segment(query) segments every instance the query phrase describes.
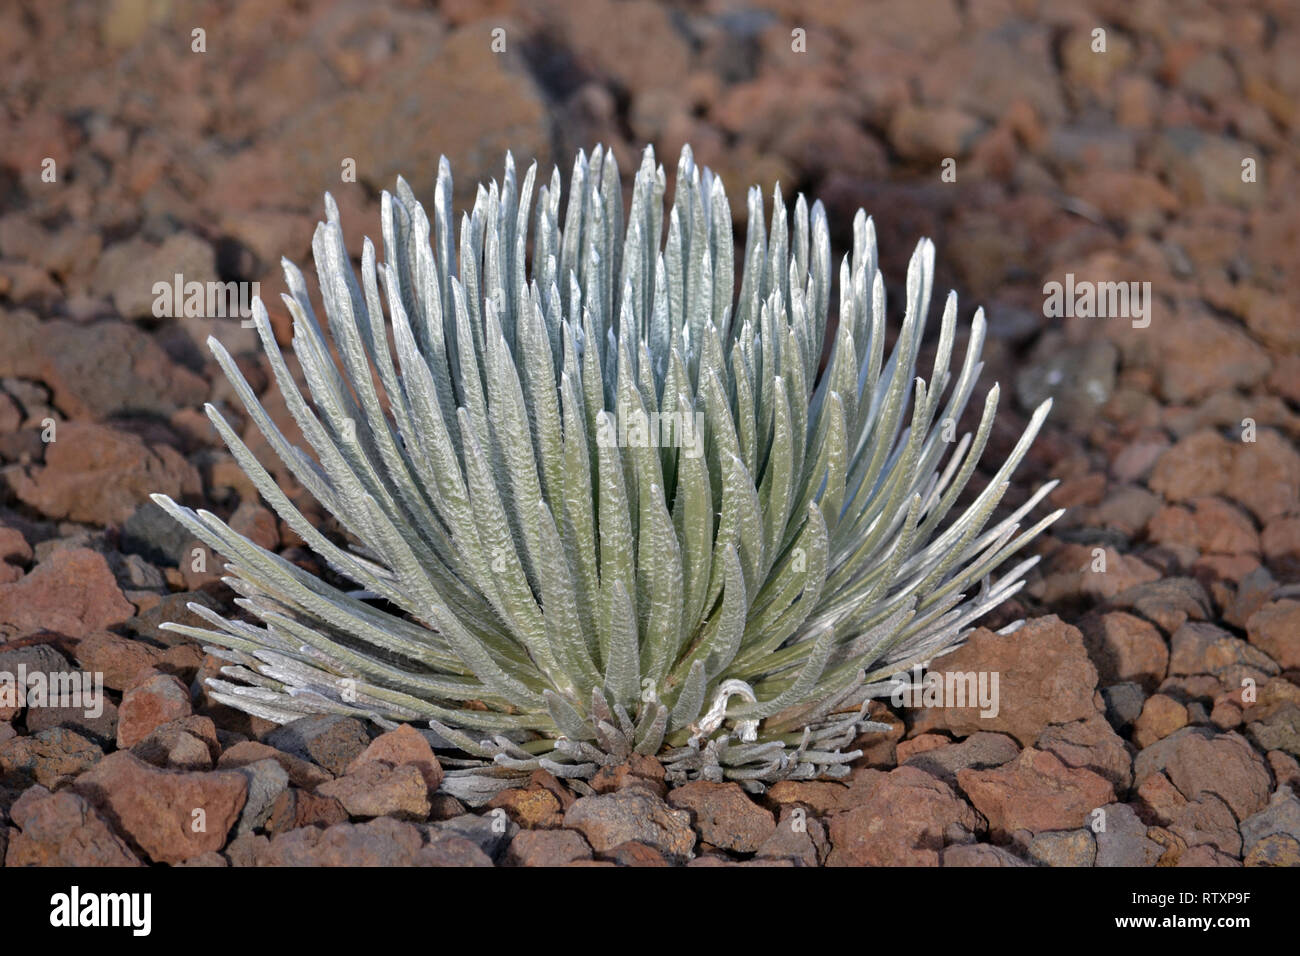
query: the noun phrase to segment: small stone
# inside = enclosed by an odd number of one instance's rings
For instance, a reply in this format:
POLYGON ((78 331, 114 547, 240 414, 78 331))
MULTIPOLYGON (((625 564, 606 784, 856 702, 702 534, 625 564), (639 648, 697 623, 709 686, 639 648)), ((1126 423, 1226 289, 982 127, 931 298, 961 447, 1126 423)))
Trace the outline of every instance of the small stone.
POLYGON ((1262 749, 1266 751, 1274 750, 1300 756, 1300 706, 1291 701, 1287 701, 1274 708, 1265 716, 1250 722, 1247 727, 1247 735, 1262 749))
POLYGON ((1013 853, 1001 847, 980 843, 947 846, 941 853, 941 865, 945 867, 1024 867, 1030 865, 1013 853))
POLYGON ((1158 581, 1161 575, 1159 570, 1137 556, 1123 553, 1113 547, 1099 547, 1070 543, 1060 547, 1049 558, 1042 582, 1035 591, 1035 596, 1048 603, 1083 600, 1092 603, 1111 600, 1129 590, 1158 581))
POLYGON ((818 816, 825 816, 851 807, 853 790, 843 783, 832 781, 800 781, 782 780, 773 785, 766 794, 768 802, 784 812, 784 808, 796 806, 805 808, 818 816))
POLYGON ((579 798, 566 812, 564 822, 566 827, 580 831, 594 850, 603 852, 625 842, 634 841, 645 843, 678 860, 690 859, 696 839, 688 812, 670 809, 663 801, 646 792, 633 788, 607 794, 579 798))
MULTIPOLYGON (((1226 854, 1209 844, 1200 844, 1183 850, 1171 864, 1176 867, 1204 868, 1211 867, 1241 867, 1241 862, 1233 856, 1226 854)), ((1163 858, 1161 865, 1165 865, 1163 858)))
POLYGON ((1126 731, 1136 720, 1140 714, 1145 702, 1145 694, 1138 684, 1131 682, 1122 682, 1101 689, 1107 719, 1118 732, 1126 731))
POLYGON ((1012 738, 1003 734, 980 731, 957 743, 952 743, 908 757, 904 765, 915 767, 939 778, 954 788, 957 784, 957 771, 964 769, 985 769, 1000 766, 1014 759, 1020 753, 1020 748, 1012 738))
POLYGON ((1110 781, 1119 795, 1125 793, 1132 784, 1132 757, 1128 747, 1106 720, 1098 714, 1085 720, 1051 726, 1040 737, 1037 745, 1038 749, 1054 753, 1067 766, 1089 769, 1110 781))
POLYGON ((406 764, 395 767, 377 761, 362 764, 358 769, 326 783, 317 788, 319 795, 336 798, 353 817, 371 817, 390 816, 415 821, 427 820, 430 809, 427 787, 423 776, 415 766, 406 764))
POLYGON ((1300 867, 1300 840, 1285 833, 1275 833, 1263 838, 1254 845, 1246 855, 1243 862, 1245 866, 1300 867))
POLYGON ((1190 723, 1187 707, 1170 697, 1162 694, 1156 694, 1146 700, 1142 713, 1134 724, 1133 737, 1134 742, 1140 750, 1168 736, 1190 723))
POLYGON ((163 623, 172 623, 189 626, 206 627, 209 623, 187 608, 190 603, 197 603, 213 611, 224 612, 230 610, 205 591, 183 591, 163 596, 157 604, 141 612, 126 622, 127 629, 137 637, 166 648, 195 644, 191 638, 162 628, 163 623))
POLYGON ((132 753, 141 759, 157 767, 187 770, 211 770, 220 751, 216 729, 211 718, 196 715, 178 719, 159 726, 145 738, 130 748, 132 753))
POLYGON ((1255 442, 1237 444, 1225 494, 1247 507, 1262 525, 1293 512, 1300 497, 1300 455, 1292 441, 1273 429, 1261 428, 1255 442))
POLYGON ((1210 601, 1203 586, 1193 578, 1181 578, 1175 577, 1144 583, 1119 593, 1110 601, 1114 606, 1129 608, 1154 623, 1168 634, 1172 634, 1188 620, 1203 621, 1209 617, 1210 601))
POLYGON ((426 845, 424 835, 416 825, 387 817, 381 817, 364 823, 339 823, 324 829, 307 826, 276 835, 257 853, 256 864, 270 866, 387 867, 455 865, 462 866, 491 866, 491 860, 469 841, 451 834, 442 834, 437 841, 426 845))
POLYGON ((1242 710, 1235 702, 1228 700, 1216 700, 1210 715, 1210 722, 1221 730, 1232 730, 1240 727, 1242 720, 1242 710))
MULTIPOLYGON (((3 686, 4 696, 0 698, 0 716, 6 720, 15 718, 24 708, 26 701, 30 700, 33 687, 29 681, 28 692, 20 702, 10 691, 16 690, 19 675, 24 673, 29 676, 37 674, 46 675, 48 684, 48 675, 63 673, 70 669, 68 660, 47 642, 5 649, 5 644, 0 644, 0 674, 9 675, 3 686)), ((39 706, 43 706, 47 702, 43 701, 39 706)))
POLYGON ((1292 791, 1300 795, 1300 762, 1291 754, 1277 750, 1271 750, 1266 755, 1266 760, 1279 789, 1290 787, 1292 791))
POLYGON ((1093 829, 1097 848, 1096 867, 1153 867, 1165 852, 1161 845, 1147 838, 1147 827, 1139 818, 1131 806, 1114 802, 1101 808, 1102 814, 1099 819, 1104 822, 1104 829, 1093 829))
POLYGON ((11 808, 10 817, 19 829, 11 831, 4 859, 6 866, 117 867, 137 867, 143 865, 127 845, 96 812, 84 797, 67 789, 53 794, 38 784, 26 791, 11 808))
POLYGON ((942 734, 925 733, 911 739, 898 742, 896 749, 896 757, 899 764, 905 764, 913 756, 952 744, 952 739, 942 734))
POLYGON ((440 792, 430 795, 431 810, 429 820, 436 822, 446 821, 467 813, 466 805, 447 793, 440 792))
POLYGON ((105 559, 100 553, 84 548, 72 548, 55 552, 15 583, 0 586, 0 636, 7 635, 9 640, 46 629, 72 638, 82 638, 92 633, 126 621, 134 612, 134 608, 121 592, 105 559))
POLYGON ((358 770, 367 763, 380 762, 393 766, 414 766, 422 775, 431 794, 437 790, 443 778, 443 771, 428 740, 411 725, 404 724, 392 731, 385 732, 370 742, 366 748, 348 767, 348 773, 358 770))
MULTIPOLYGON (((91 334, 85 326, 71 321, 42 319, 29 312, 10 312, 0 324, 11 348, 0 348, 0 374, 47 383, 53 393, 53 404, 72 419, 96 419, 122 415, 169 416, 182 408, 193 408, 206 400, 212 387, 206 379, 172 359, 151 335, 122 321, 96 322, 91 334)), ((68 436, 61 423, 57 444, 62 444, 68 436)))
POLYGON ((1300 576, 1300 517, 1280 516, 1269 520, 1262 531, 1261 542, 1266 563, 1280 576, 1292 580, 1300 576))
POLYGON ((975 117, 956 108, 906 105, 894 112, 888 131, 890 143, 900 156, 914 160, 937 161, 945 157, 965 156, 983 131, 983 124, 975 117))
POLYGON ((33 783, 52 790, 70 782, 103 758, 103 751, 94 743, 73 731, 63 728, 50 728, 31 736, 11 738, 0 743, 0 779, 16 786, 29 786, 33 783))
POLYGON ((190 547, 195 542, 192 533, 151 500, 146 500, 128 517, 122 527, 119 547, 126 553, 138 555, 155 564, 163 566, 178 566, 190 547))
POLYGON ((1232 810, 1238 819, 1243 819, 1264 807, 1271 789, 1268 770, 1261 756, 1237 733, 1216 734, 1211 728, 1186 727, 1140 751, 1135 760, 1134 770, 1135 784, 1139 786, 1152 773, 1163 770, 1184 797, 1193 801, 1208 793, 1220 797, 1232 810))
POLYGON ((158 276, 184 275, 186 281, 208 282, 217 280, 216 252, 208 242, 190 233, 176 232, 157 247, 135 238, 111 245, 103 252, 96 267, 94 286, 111 292, 119 313, 126 318, 146 318, 154 315, 154 284, 158 276))
POLYGON ((773 832, 757 851, 756 859, 789 860, 800 866, 818 866, 825 860, 830 848, 825 827, 817 818, 810 815, 802 808, 785 806, 773 832))
POLYGON ((1053 615, 1029 621, 1012 635, 1000 635, 981 627, 975 631, 966 644, 932 662, 929 672, 937 674, 966 673, 999 674, 997 713, 990 714, 977 701, 974 706, 927 708, 916 713, 913 729, 915 733, 945 729, 961 737, 980 731, 1004 732, 1030 747, 1049 723, 1081 719, 1097 712, 1093 699, 1098 675, 1087 654, 1080 632, 1053 615))
POLYGON ((317 795, 306 790, 291 788, 280 793, 276 798, 262 826, 268 834, 275 835, 302 827, 327 827, 348 821, 348 813, 336 799, 317 795))
POLYGON ((248 785, 240 774, 227 772, 179 773, 156 769, 128 753, 112 753, 75 781, 74 790, 83 796, 154 862, 175 863, 223 846, 245 803, 248 785))
POLYGON ((199 471, 178 451, 165 443, 149 443, 135 433, 98 423, 75 420, 61 423, 57 440, 49 444, 43 465, 16 473, 11 480, 17 498, 50 518, 104 525, 124 523, 151 493, 162 493, 174 498, 202 493, 199 471))
POLYGON ((1035 832, 1076 828, 1085 825, 1092 811, 1114 801, 1114 790, 1110 782, 1090 770, 1069 767, 1053 754, 1028 748, 1013 761, 999 768, 987 770, 962 770, 958 772, 958 782, 976 808, 987 818, 991 834, 996 840, 1023 829, 1035 832))
POLYGON ((1169 654, 1165 641, 1153 624, 1126 612, 1116 611, 1096 616, 1086 616, 1079 624, 1090 657, 1097 668, 1099 679, 1104 684, 1135 682, 1152 690, 1166 676, 1169 654))
POLYGON ((563 811, 567 810, 578 797, 556 777, 548 771, 537 769, 530 774, 527 784, 527 789, 542 789, 548 791, 555 797, 563 811))
POLYGON ((1279 673, 1278 665, 1264 652, 1210 623, 1189 621, 1178 628, 1171 637, 1169 672, 1171 676, 1210 674, 1229 686, 1241 686, 1243 678, 1252 678, 1258 683, 1279 673))
POLYGON ((626 763, 612 767, 601 767, 590 781, 591 788, 598 793, 611 793, 621 790, 633 788, 641 788, 661 799, 667 795, 666 773, 661 763, 653 757, 633 753, 626 763))
POLYGON ((316 763, 336 775, 343 774, 352 761, 361 755, 370 743, 363 724, 354 718, 337 715, 317 715, 300 718, 277 728, 266 736, 264 743, 277 749, 316 763))
MULTIPOLYGON (((115 740, 118 720, 118 707, 105 695, 101 695, 90 705, 29 707, 26 716, 27 729, 30 734, 37 734, 44 730, 61 727, 72 730, 107 749, 115 740)), ((90 675, 82 673, 83 688, 91 683, 90 675)))
POLYGON ((1191 500, 1190 507, 1176 506, 1166 507, 1153 516, 1147 527, 1148 538, 1154 543, 1171 547, 1182 546, 1191 547, 1204 554, 1260 554, 1259 536, 1250 518, 1237 508, 1217 497, 1204 497, 1191 500))
POLYGON ((236 508, 228 523, 233 531, 244 536, 255 544, 269 551, 275 551, 279 548, 280 539, 277 522, 274 513, 254 501, 244 501, 236 508))
POLYGON ((1092 867, 1096 861, 1097 847, 1092 832, 1086 828, 1064 831, 1053 831, 1036 834, 1032 839, 1028 847, 1028 854, 1031 861, 1040 865, 1056 867, 1092 867))
POLYGON ((1265 604, 1252 614, 1246 622, 1245 626, 1250 644, 1262 650, 1283 670, 1300 670, 1300 601, 1286 599, 1265 604))
MULTIPOLYGON (((1059 408, 1064 421, 1082 425, 1095 417, 1110 397, 1115 387, 1118 350, 1112 342, 1099 338, 1092 338, 1076 346, 1068 344, 1059 332, 1049 332, 1041 338, 1027 358, 1016 380, 1016 394, 1023 408, 1032 409, 1048 398, 1052 398, 1054 411, 1059 408)), ((1055 502, 1061 507, 1071 507, 1065 502, 1055 502)))
POLYGON ((136 675, 144 671, 152 671, 162 658, 162 651, 144 642, 130 639, 108 631, 100 631, 89 635, 79 642, 75 650, 77 661, 89 672, 103 674, 104 685, 112 690, 121 691, 134 684, 136 675))
MULTIPOLYGON (((1268 603, 1277 587, 1277 582, 1267 568, 1261 566, 1254 569, 1239 580, 1234 595, 1224 610, 1223 618, 1229 624, 1236 628, 1249 631, 1249 620, 1258 611, 1268 603)), ((1252 638, 1251 643, 1260 644, 1252 638)))
POLYGON ((190 715, 192 711, 189 691, 177 678, 167 675, 158 675, 126 692, 119 710, 117 744, 119 748, 128 749, 146 737, 161 725, 190 715))
POLYGON ((1144 487, 1128 485, 1117 488, 1089 513, 1091 517, 1090 523, 1102 528, 1115 529, 1129 537, 1134 537, 1142 531, 1160 506, 1160 499, 1144 487))
POLYGON ((521 830, 511 841, 506 857, 506 864, 514 866, 562 866, 575 861, 592 859, 592 849, 578 832, 568 829, 551 830, 521 830))
POLYGON ((668 804, 676 809, 688 811, 701 840, 721 849, 739 853, 754 853, 772 834, 776 826, 771 813, 756 805, 736 783, 691 782, 675 788, 668 796, 668 804))
POLYGON ((502 809, 514 823, 525 829, 554 828, 563 825, 563 814, 558 799, 546 789, 521 789, 513 788, 503 791, 486 804, 489 809, 502 809))
POLYGON ((1163 772, 1156 772, 1147 777, 1138 789, 1138 796, 1159 825, 1173 833, 1188 847, 1211 845, 1221 852, 1235 857, 1240 855, 1241 839, 1233 812, 1224 801, 1212 793, 1203 793, 1197 800, 1187 800, 1163 772))
POLYGON ((880 774, 861 805, 830 817, 829 834, 832 849, 827 859, 828 866, 938 865, 940 852, 948 842, 965 842, 949 838, 954 832, 968 835, 980 828, 980 821, 969 805, 945 783, 914 767, 901 767, 888 774, 880 774))
POLYGON ((471 841, 455 834, 443 833, 435 835, 430 833, 428 842, 419 855, 420 865, 443 867, 481 867, 494 865, 492 861, 471 841))
POLYGON ((275 759, 288 773, 290 781, 294 786, 310 790, 333 778, 330 773, 305 759, 284 752, 266 744, 253 741, 241 741, 223 752, 218 761, 218 769, 234 769, 265 758, 275 759))
POLYGON ((1248 854, 1259 841, 1275 834, 1283 834, 1300 842, 1300 800, 1295 793, 1280 787, 1272 796, 1268 804, 1264 809, 1241 821, 1239 828, 1242 838, 1243 850, 1248 854))
POLYGON ((520 827, 508 819, 504 813, 491 812, 484 815, 468 813, 437 823, 433 829, 461 837, 470 841, 495 862, 501 862, 507 849, 520 827))
POLYGON ((277 800, 289 789, 289 778, 287 772, 271 757, 238 767, 237 771, 248 781, 248 796, 237 824, 236 835, 261 829, 270 817, 277 800))
POLYGON ((638 842, 632 841, 617 846, 600 854, 600 859, 612 862, 620 866, 643 867, 666 867, 671 865, 657 849, 638 842))

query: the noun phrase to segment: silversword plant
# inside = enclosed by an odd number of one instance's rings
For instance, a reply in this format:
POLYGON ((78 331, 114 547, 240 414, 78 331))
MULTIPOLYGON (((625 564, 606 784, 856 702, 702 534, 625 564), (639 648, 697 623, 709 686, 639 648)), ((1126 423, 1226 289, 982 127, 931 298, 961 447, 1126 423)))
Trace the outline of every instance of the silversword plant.
POLYGON ((429 726, 444 749, 448 791, 476 803, 537 768, 580 780, 634 752, 659 756, 673 781, 735 779, 755 790, 776 779, 845 775, 858 734, 883 727, 866 719, 868 700, 893 692, 898 675, 964 641, 974 620, 1018 590, 1035 558, 1024 559, 995 581, 990 575, 1058 516, 1020 528, 1050 484, 991 527, 986 526, 1048 410, 1040 406, 1017 445, 980 492, 956 505, 986 447, 999 395, 989 390, 977 430, 955 442, 955 425, 978 383, 985 320, 976 312, 959 369, 950 370, 957 327, 956 295, 946 298, 930 378, 915 375, 931 294, 934 246, 923 239, 909 262, 902 326, 886 358, 886 299, 871 221, 860 210, 838 276, 838 325, 822 365, 833 280, 828 231, 822 204, 785 206, 777 187, 768 226, 760 189, 750 190, 743 261, 735 262, 731 214, 721 181, 682 150, 671 205, 665 208, 666 176, 647 148, 626 209, 613 153, 578 154, 562 215, 560 171, 535 192, 535 164, 518 183, 512 158, 455 229, 450 168, 440 164, 431 222, 404 180, 382 198, 383 264, 367 239, 356 276, 332 199, 312 243, 326 322, 318 320, 299 269, 285 262, 294 350, 311 398, 296 385, 260 299, 253 315, 279 389, 312 454, 286 440, 220 342, 209 344, 252 419, 289 471, 346 532, 346 541, 326 536, 305 518, 214 406, 207 414, 268 504, 352 590, 343 590, 247 540, 213 514, 154 499, 228 562, 229 582, 247 619, 228 620, 200 605, 189 606, 212 627, 166 626, 201 640, 228 664, 209 684, 214 699, 278 723, 322 712, 429 726), (665 440, 665 422, 687 431, 686 440, 665 440))

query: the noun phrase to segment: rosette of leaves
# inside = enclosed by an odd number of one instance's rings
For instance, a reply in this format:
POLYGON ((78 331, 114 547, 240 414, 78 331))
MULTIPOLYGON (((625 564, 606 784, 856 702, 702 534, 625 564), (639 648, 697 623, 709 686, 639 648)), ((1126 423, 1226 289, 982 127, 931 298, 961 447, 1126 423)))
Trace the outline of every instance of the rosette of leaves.
POLYGON ((382 198, 382 258, 367 238, 356 270, 332 199, 312 243, 325 320, 318 319, 301 272, 285 261, 294 351, 308 395, 297 385, 260 300, 253 316, 281 395, 310 450, 286 440, 220 342, 209 344, 252 421, 294 478, 339 524, 329 536, 309 522, 214 406, 206 412, 264 499, 328 568, 329 581, 245 539, 213 514, 154 499, 226 561, 239 619, 189 605, 211 628, 169 624, 223 658, 222 676, 208 681, 214 699, 277 723, 323 712, 430 727, 448 766, 447 790, 474 801, 538 768, 579 780, 636 752, 658 756, 672 781, 736 779, 755 790, 777 779, 844 775, 871 700, 896 687, 894 676, 961 643, 976 618, 1017 591, 1035 558, 990 576, 1058 515, 1020 527, 1051 484, 988 527, 1048 408, 1038 408, 1020 440, 979 491, 959 500, 985 449, 999 396, 994 385, 973 432, 956 439, 956 425, 977 384, 985 322, 976 312, 958 368, 951 368, 958 325, 955 294, 945 300, 929 378, 916 375, 931 292, 934 246, 921 240, 909 264, 901 329, 886 355, 886 297, 871 220, 859 211, 838 275, 838 324, 826 343, 833 270, 824 208, 799 197, 790 211, 776 189, 768 224, 759 188, 749 191, 743 256, 738 260, 724 184, 683 150, 668 206, 664 171, 647 148, 626 207, 614 155, 599 148, 576 159, 565 199, 558 169, 539 187, 535 163, 519 181, 512 159, 455 228, 450 168, 440 164, 431 220, 404 180, 382 198))

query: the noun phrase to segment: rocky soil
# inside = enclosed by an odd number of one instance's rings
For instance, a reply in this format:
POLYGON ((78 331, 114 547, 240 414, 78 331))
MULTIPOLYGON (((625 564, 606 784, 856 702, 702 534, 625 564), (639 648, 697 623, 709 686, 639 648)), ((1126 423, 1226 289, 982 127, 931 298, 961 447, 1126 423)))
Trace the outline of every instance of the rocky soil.
MULTIPOLYGON (((1300 391, 1299 8, 1287 0, 1085 0, 903 0, 628 2, 263 3, 114 1, 0 4, 0 595, 0 671, 101 673, 109 698, 101 711, 0 705, 0 859, 6 865, 810 865, 1079 866, 1300 865, 1300 391), (995 718, 967 709, 877 707, 891 732, 867 736, 849 782, 785 782, 754 798, 734 784, 696 783, 668 791, 653 759, 606 771, 582 794, 545 775, 474 810, 439 792, 443 769, 417 729, 380 733, 348 717, 310 718, 279 728, 213 704, 203 686, 219 662, 159 624, 194 620, 188 602, 231 608, 217 557, 201 552, 147 500, 157 490, 216 512, 258 542, 311 569, 315 559, 260 501, 200 411, 210 401, 265 450, 202 344, 216 333, 260 392, 270 370, 237 320, 154 317, 155 281, 257 281, 268 303, 278 302, 280 255, 306 266, 325 188, 338 200, 351 249, 378 230, 378 194, 402 174, 427 197, 441 152, 451 157, 461 203, 507 149, 549 165, 602 141, 629 171, 644 141, 670 163, 684 141, 725 179, 743 237, 745 185, 775 182, 825 200, 841 252, 857 206, 874 214, 886 276, 896 284, 920 235, 937 240, 940 287, 959 290, 964 318, 981 303, 991 319, 985 378, 1004 386, 989 462, 1016 439, 1032 404, 1052 394, 1056 409, 1009 497, 1058 476, 1052 503, 1070 510, 1037 548, 1044 557, 1028 588, 986 624, 1030 619, 1014 637, 983 630, 934 668, 999 672, 1001 706, 995 718), (1119 318, 1045 318, 1044 283, 1082 280, 1150 282, 1150 325, 1119 318)), ((326 521, 282 470, 274 472, 304 510, 326 521)), ((288 314, 273 306, 278 335, 288 343, 288 314)))

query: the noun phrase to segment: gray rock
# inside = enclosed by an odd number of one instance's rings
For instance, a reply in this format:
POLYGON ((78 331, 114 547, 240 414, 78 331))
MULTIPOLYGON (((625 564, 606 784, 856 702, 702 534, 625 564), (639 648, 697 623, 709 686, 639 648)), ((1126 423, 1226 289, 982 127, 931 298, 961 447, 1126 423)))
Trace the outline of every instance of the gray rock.
POLYGON ((1101 693, 1105 703, 1107 719, 1117 732, 1122 733, 1131 727, 1134 722, 1141 713, 1146 697, 1145 693, 1139 684, 1132 682, 1123 682, 1101 688, 1101 693))
POLYGON ((273 758, 266 758, 235 768, 248 780, 248 796, 236 828, 236 835, 251 832, 263 826, 268 818, 276 800, 289 786, 289 775, 273 758))
POLYGON ((1099 867, 1153 867, 1164 853, 1164 847, 1146 837, 1147 828, 1138 817, 1132 807, 1126 804, 1115 803, 1102 807, 1105 829, 1093 833, 1097 848, 1095 865, 1099 867))
POLYGON ((1285 701, 1272 710, 1268 716, 1261 720, 1251 722, 1247 728, 1247 735, 1263 750, 1280 750, 1295 756, 1300 756, 1300 708, 1293 701, 1285 701))
POLYGON ((519 828, 501 809, 484 815, 469 813, 426 827, 426 832, 432 842, 438 834, 446 833, 461 837, 473 843, 494 862, 500 862, 519 828))
POLYGON ((124 552, 141 556, 147 560, 163 566, 178 566, 180 558, 193 538, 191 533, 151 501, 146 501, 130 516, 122 528, 120 546, 124 552))
POLYGON ((1025 867, 1030 865, 1014 853, 1004 848, 989 844, 973 843, 945 847, 941 852, 940 865, 946 867, 1025 867))
POLYGON ((825 827, 817 818, 806 814, 801 810, 797 817, 793 807, 786 807, 774 831, 758 849, 754 858, 768 860, 789 860, 800 866, 818 866, 824 861, 830 849, 825 827))
POLYGON ((1277 834, 1283 834, 1300 842, 1300 798, 1284 786, 1274 793, 1267 807, 1242 821, 1239 826, 1243 844, 1243 853, 1249 853, 1256 844, 1267 837, 1277 834))
POLYGON ((301 718, 277 728, 266 736, 265 743, 277 749, 313 762, 337 775, 342 775, 350 763, 363 752, 370 741, 364 725, 356 719, 339 715, 315 715, 301 718))
MULTIPOLYGON (((190 233, 178 233, 169 237, 161 246, 155 247, 137 237, 112 245, 103 251, 94 274, 93 287, 110 291, 120 315, 132 319, 153 317, 156 296, 153 290, 155 282, 166 282, 170 290, 175 273, 182 274, 182 283, 195 282, 206 283, 217 279, 216 255, 212 246, 204 240, 190 233)), ((172 303, 169 294, 166 304, 170 307, 172 303)))
POLYGON ((86 737, 105 748, 116 744, 118 721, 118 706, 105 696, 101 700, 102 712, 97 716, 89 716, 83 707, 51 707, 29 708, 26 715, 28 733, 36 734, 46 729, 57 728, 68 728, 86 737))
POLYGON ((984 731, 975 733, 958 743, 943 746, 914 755, 905 761, 903 765, 916 767, 942 780, 950 786, 957 787, 957 771, 964 769, 987 769, 1000 766, 1014 759, 1021 751, 1014 739, 1003 734, 984 731))
POLYGON ((1048 398, 1052 398, 1054 411, 1059 410, 1063 419, 1081 424, 1094 416, 1110 397, 1116 384, 1118 350, 1113 343, 1098 338, 1074 347, 1066 346, 1062 333, 1050 332, 1042 338, 1016 381, 1017 396, 1023 408, 1032 409, 1048 398))
POLYGON ((75 669, 66 658, 53 647, 47 644, 39 644, 6 650, 0 650, 0 674, 10 674, 16 681, 20 666, 25 667, 26 674, 39 673, 60 673, 75 669))
POLYGON ((233 865, 314 866, 492 866, 492 861, 468 840, 447 832, 426 845, 423 831, 414 824, 386 816, 359 824, 341 823, 325 828, 303 827, 278 835, 268 842, 265 837, 244 835, 231 843, 226 852, 233 865))
POLYGON ((149 590, 162 591, 166 589, 166 581, 161 571, 139 555, 133 554, 124 555, 111 550, 104 555, 119 586, 125 590, 149 590))

